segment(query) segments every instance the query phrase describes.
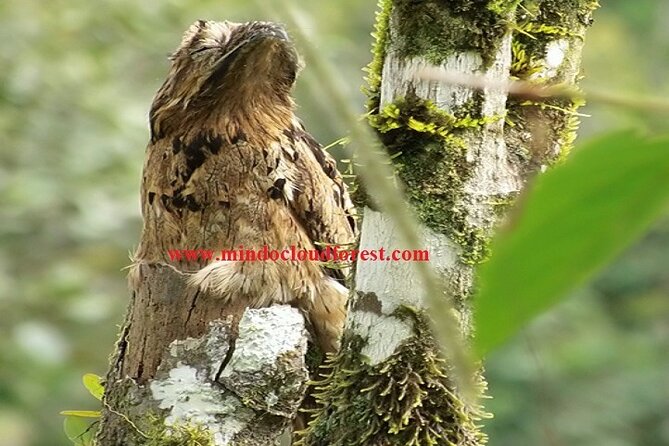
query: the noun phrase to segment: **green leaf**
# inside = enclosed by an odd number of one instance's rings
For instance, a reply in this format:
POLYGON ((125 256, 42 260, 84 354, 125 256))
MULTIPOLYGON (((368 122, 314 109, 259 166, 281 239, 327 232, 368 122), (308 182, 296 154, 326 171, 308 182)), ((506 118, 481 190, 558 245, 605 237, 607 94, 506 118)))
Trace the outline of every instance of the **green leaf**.
POLYGON ((93 397, 101 401, 104 393, 104 388, 102 384, 102 379, 100 376, 90 373, 83 375, 82 380, 83 384, 93 397))
POLYGON ((66 417, 64 421, 64 431, 67 437, 77 446, 93 446, 94 437, 98 422, 92 422, 88 421, 84 418, 78 417, 66 417))
POLYGON ((481 356, 508 339, 531 319, 549 308, 568 292, 585 281, 646 231, 652 222, 661 215, 669 199, 669 140, 645 140, 632 133, 618 133, 590 143, 575 154, 569 162, 540 176, 525 196, 519 200, 515 217, 492 243, 492 257, 480 270, 480 288, 474 304, 476 329, 475 350, 481 356))
POLYGON ((70 416, 86 418, 101 418, 101 411, 83 410, 66 410, 59 413, 65 416, 70 416))

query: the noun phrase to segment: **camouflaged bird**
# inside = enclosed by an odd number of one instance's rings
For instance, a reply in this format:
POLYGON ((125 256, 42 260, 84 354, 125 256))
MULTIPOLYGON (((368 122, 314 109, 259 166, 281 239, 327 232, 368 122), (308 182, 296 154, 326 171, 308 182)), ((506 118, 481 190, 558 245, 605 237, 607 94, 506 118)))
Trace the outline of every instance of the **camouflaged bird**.
MULTIPOLYGON (((140 245, 135 255, 135 261, 169 263, 168 250, 181 249, 256 249, 319 248, 320 243, 342 245, 354 242, 354 224, 350 199, 335 162, 306 131, 294 113, 295 106, 291 93, 300 64, 297 52, 281 25, 263 22, 241 23, 198 21, 187 30, 180 45, 170 58, 172 64, 168 77, 155 96, 150 114, 151 139, 147 149, 141 192, 144 224, 140 245)), ((220 261, 211 263, 199 263, 192 268, 177 267, 191 274, 190 284, 226 300, 243 300, 245 307, 263 307, 280 302, 295 305, 306 314, 314 338, 324 351, 337 349, 345 313, 347 290, 342 284, 342 273, 311 261, 244 262, 240 261, 220 261)))

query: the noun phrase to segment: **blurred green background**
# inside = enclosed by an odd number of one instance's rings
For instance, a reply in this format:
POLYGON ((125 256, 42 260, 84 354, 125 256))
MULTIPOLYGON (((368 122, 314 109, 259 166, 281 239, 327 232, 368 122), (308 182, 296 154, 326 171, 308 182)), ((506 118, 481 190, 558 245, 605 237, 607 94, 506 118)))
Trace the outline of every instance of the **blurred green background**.
MULTIPOLYGON (((138 187, 147 136, 147 113, 153 94, 166 75, 168 53, 178 44, 181 34, 192 21, 202 18, 242 21, 271 18, 245 1, 135 0, 7 0, 0 2, 0 446, 67 446, 59 410, 96 408, 79 381, 84 372, 104 374, 127 300, 123 269, 138 239, 140 226, 138 187)), ((487 368, 492 398, 487 405, 496 417, 486 422, 493 446, 529 445, 572 446, 669 445, 669 218, 593 281, 489 358, 487 368)), ((584 63, 585 87, 652 96, 669 96, 669 2, 665 0, 604 0, 588 38, 584 63)), ((340 74, 352 101, 362 109, 362 67, 368 62, 374 6, 371 0, 305 1, 303 8, 316 43, 340 74)), ((591 103, 582 127, 581 138, 624 127, 640 127, 652 132, 667 132, 667 117, 591 103)), ((297 92, 301 115, 312 133, 325 144, 345 134, 345 129, 331 126, 319 80, 310 75, 308 64, 297 92)))

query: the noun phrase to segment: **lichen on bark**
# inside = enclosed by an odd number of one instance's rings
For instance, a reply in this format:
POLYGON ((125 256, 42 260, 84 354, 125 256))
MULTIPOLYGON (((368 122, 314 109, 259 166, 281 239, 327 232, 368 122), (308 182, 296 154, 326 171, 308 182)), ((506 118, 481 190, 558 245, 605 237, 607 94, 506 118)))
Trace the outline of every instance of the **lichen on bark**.
MULTIPOLYGON (((103 428, 98 435, 98 445, 103 446, 147 446, 161 444, 184 446, 232 446, 272 444, 290 424, 302 402, 308 379, 305 363, 307 336, 302 315, 294 308, 287 306, 274 306, 267 308, 245 310, 237 323, 232 315, 210 321, 200 336, 173 340, 160 354, 160 364, 150 378, 140 381, 119 373, 121 368, 113 367, 108 377, 103 428)), ((168 268, 172 278, 181 278, 180 274, 168 268)), ((123 336, 119 346, 124 349, 123 336)))
MULTIPOLYGON (((452 92, 463 97, 449 104, 437 103, 436 99, 421 97, 425 92, 416 92, 407 84, 403 96, 389 98, 388 90, 381 92, 382 78, 389 75, 386 65, 397 63, 400 71, 417 58, 436 65, 467 64, 477 71, 494 70, 493 65, 500 62, 494 57, 502 51, 513 10, 518 2, 514 0, 465 2, 394 0, 380 0, 372 62, 367 68, 369 122, 380 134, 382 140, 394 158, 396 171, 406 187, 408 197, 421 223, 456 240, 462 249, 461 258, 467 264, 477 264, 486 258, 488 234, 469 222, 465 212, 460 209, 465 182, 470 178, 475 167, 468 154, 468 147, 472 142, 468 135, 504 118, 504 113, 485 114, 482 95, 477 92, 452 92), (449 113, 443 109, 445 105, 450 108, 449 113), (461 58, 470 59, 461 63, 461 58), (454 38, 449 33, 459 36, 454 38)), ((364 185, 359 185, 355 195, 356 205, 376 208, 371 197, 364 197, 364 185)), ((443 96, 448 98, 450 92, 446 91, 443 96)))
MULTIPOLYGON (((589 0, 493 0, 487 1, 381 0, 372 59, 368 72, 368 118, 392 157, 393 167, 422 226, 422 238, 434 250, 431 262, 447 286, 465 338, 472 334, 468 300, 474 288, 474 266, 486 258, 488 238, 530 175, 566 155, 576 133, 578 100, 555 98, 537 104, 509 97, 501 87, 476 90, 460 85, 426 81, 417 74, 425 67, 441 68, 465 77, 478 75, 498 85, 513 77, 524 81, 552 85, 577 82, 583 38, 596 2, 589 0), (549 128, 543 135, 532 130, 535 121, 549 128)), ((467 407, 452 379, 452 369, 441 358, 426 323, 429 313, 419 284, 409 269, 396 265, 370 265, 358 263, 355 293, 349 314, 342 352, 330 361, 331 372, 321 385, 319 397, 324 406, 306 432, 304 445, 392 445, 396 444, 479 445, 486 443, 478 422, 484 414, 480 407, 467 407), (406 318, 408 306, 419 308, 406 318)), ((395 241, 393 222, 374 208, 372 199, 366 199, 360 248, 384 246, 395 241)), ((475 378, 481 393, 485 382, 480 374, 475 378)))
POLYGON ((503 115, 495 116, 482 116, 479 108, 472 102, 459 108, 457 115, 440 110, 432 101, 419 98, 414 93, 383 107, 378 114, 370 117, 370 123, 379 133, 382 141, 393 158, 396 173, 406 187, 407 198, 415 211, 419 221, 436 232, 447 235, 461 247, 460 259, 465 263, 477 264, 487 256, 487 238, 480 229, 468 223, 465 211, 460 208, 464 184, 470 179, 474 165, 467 157, 467 141, 463 133, 503 119, 503 115), (477 114, 472 116, 470 111, 477 114))

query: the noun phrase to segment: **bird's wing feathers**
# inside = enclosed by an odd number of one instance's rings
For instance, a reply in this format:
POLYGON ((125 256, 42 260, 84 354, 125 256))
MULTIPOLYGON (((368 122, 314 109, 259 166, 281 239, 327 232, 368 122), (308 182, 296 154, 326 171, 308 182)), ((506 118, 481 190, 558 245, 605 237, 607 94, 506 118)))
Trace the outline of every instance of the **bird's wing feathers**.
MULTIPOLYGON (((353 217, 353 206, 341 175, 337 169, 335 160, 323 150, 319 143, 305 131, 301 124, 295 124, 290 131, 285 132, 287 139, 283 152, 288 162, 293 162, 295 169, 295 181, 294 188, 288 196, 287 202, 295 218, 306 232, 317 248, 322 249, 327 245, 349 245, 355 241, 355 221, 353 217)), ((333 277, 340 278, 341 274, 334 273, 333 277)))
MULTIPOLYGON (((144 173, 142 198, 145 220, 152 221, 161 220, 160 229, 175 234, 163 234, 163 238, 172 238, 174 246, 181 246, 181 240, 194 240, 193 234, 182 234, 187 228, 179 229, 192 214, 193 218, 201 219, 200 201, 216 200, 218 204, 224 205, 230 201, 228 194, 232 192, 221 186, 236 185, 234 193, 244 194, 240 186, 244 175, 253 177, 259 189, 268 192, 268 199, 283 197, 293 220, 317 249, 323 249, 328 245, 349 245, 355 241, 355 221, 353 217, 353 207, 344 182, 335 161, 297 121, 291 128, 285 131, 278 145, 259 151, 255 149, 249 152, 235 145, 219 148, 208 148, 216 138, 204 138, 191 148, 175 139, 172 143, 164 140, 149 145, 144 173), (190 161, 194 152, 202 153, 196 166, 190 161), (206 180, 212 175, 225 177, 225 181, 206 180), (215 154, 224 155, 220 162, 215 154)), ((344 275, 341 271, 327 269, 328 276, 341 280, 344 275)), ((145 230, 151 232, 153 225, 145 221, 145 230)))

